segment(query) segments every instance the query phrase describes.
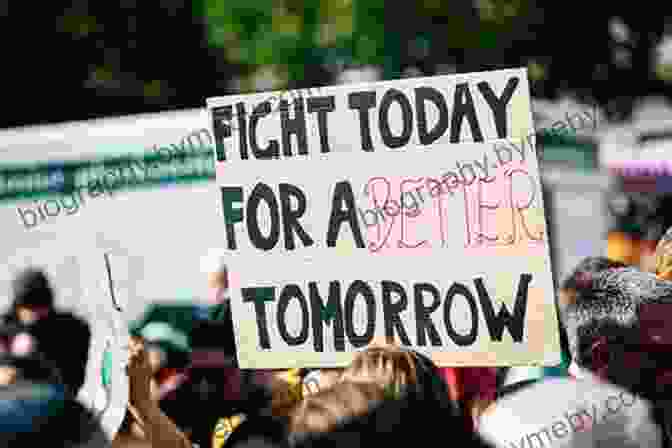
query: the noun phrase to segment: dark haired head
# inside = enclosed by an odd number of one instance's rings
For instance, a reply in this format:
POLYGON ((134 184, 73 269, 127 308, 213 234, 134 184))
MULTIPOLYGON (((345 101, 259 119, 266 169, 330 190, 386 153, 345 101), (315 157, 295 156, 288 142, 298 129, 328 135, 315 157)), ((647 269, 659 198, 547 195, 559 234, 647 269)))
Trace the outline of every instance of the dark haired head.
POLYGON ((53 307, 53 292, 46 274, 41 270, 33 268, 28 268, 17 275, 12 283, 12 287, 14 306, 40 306, 53 307))
POLYGON ((657 375, 670 364, 670 346, 672 332, 665 331, 672 316, 672 282, 661 281, 653 275, 634 268, 609 269, 595 275, 590 287, 578 291, 575 302, 567 306, 563 313, 563 322, 567 330, 570 350, 577 364, 617 384, 636 391, 656 383, 657 375))
POLYGON ((614 269, 627 267, 624 263, 604 257, 597 256, 585 257, 574 270, 564 281, 561 286, 561 289, 570 290, 575 290, 577 291, 589 287, 593 277, 597 274, 608 269, 614 269))
POLYGON ((417 440, 419 444, 427 441, 440 440, 448 434, 461 446, 473 448, 483 448, 491 446, 475 433, 466 427, 462 419, 456 416, 447 416, 439 413, 423 399, 413 394, 409 394, 399 398, 387 398, 372 407, 367 414, 345 421, 331 430, 303 438, 292 440, 292 448, 335 448, 339 447, 360 448, 375 446, 396 446, 406 440, 417 440))

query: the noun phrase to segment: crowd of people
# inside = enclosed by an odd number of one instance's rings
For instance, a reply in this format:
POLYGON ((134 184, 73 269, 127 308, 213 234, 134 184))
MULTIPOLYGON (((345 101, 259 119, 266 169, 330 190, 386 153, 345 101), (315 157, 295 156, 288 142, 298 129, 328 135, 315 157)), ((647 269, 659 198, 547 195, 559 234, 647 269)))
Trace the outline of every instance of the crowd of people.
POLYGON ((113 438, 104 433, 93 412, 76 400, 84 382, 91 336, 88 324, 71 313, 57 309, 47 273, 30 267, 16 277, 12 285, 13 302, 0 321, 0 446, 9 448, 36 446, 62 447, 169 448, 318 447, 442 443, 473 447, 672 447, 672 325, 672 232, 670 228, 658 244, 655 273, 597 256, 584 258, 557 290, 558 325, 563 363, 554 367, 438 367, 429 357, 389 340, 379 341, 356 354, 350 365, 339 369, 242 370, 237 368, 231 311, 228 296, 228 273, 224 257, 219 255, 207 271, 212 303, 188 328, 189 347, 209 347, 198 356, 180 344, 164 345, 156 332, 140 326, 131 331, 127 370, 130 388, 126 416, 113 438), (56 342, 67 337, 67 351, 56 342), (216 352, 225 355, 217 362, 216 352))

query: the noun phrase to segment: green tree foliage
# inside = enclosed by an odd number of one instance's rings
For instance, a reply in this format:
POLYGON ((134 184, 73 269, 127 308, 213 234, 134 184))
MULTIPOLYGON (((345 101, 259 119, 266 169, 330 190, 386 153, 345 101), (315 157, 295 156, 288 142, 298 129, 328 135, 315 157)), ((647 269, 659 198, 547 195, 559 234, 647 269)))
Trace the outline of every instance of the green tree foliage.
MULTIPOLYGON (((36 9, 29 3, 13 3, 11 9, 0 6, 0 30, 5 33, 3 52, 5 60, 2 126, 77 119, 202 106, 206 97, 234 93, 232 78, 248 79, 271 70, 285 87, 304 87, 330 84, 342 68, 351 64, 380 66, 384 79, 396 79, 412 66, 424 75, 433 75, 446 66, 457 73, 520 66, 529 67, 533 96, 551 98, 567 93, 604 105, 612 118, 628 118, 635 100, 645 95, 660 94, 672 98, 670 69, 655 67, 653 49, 663 38, 672 6, 664 1, 645 5, 618 2, 598 7, 574 0, 547 3, 540 0, 419 0, 411 2, 375 0, 184 0, 96 2, 89 0, 50 0, 36 9), (615 38, 609 23, 619 16, 629 31, 626 40, 615 38), (28 98, 50 101, 38 107, 28 98)), ((250 82, 242 84, 245 92, 256 87, 250 82)))

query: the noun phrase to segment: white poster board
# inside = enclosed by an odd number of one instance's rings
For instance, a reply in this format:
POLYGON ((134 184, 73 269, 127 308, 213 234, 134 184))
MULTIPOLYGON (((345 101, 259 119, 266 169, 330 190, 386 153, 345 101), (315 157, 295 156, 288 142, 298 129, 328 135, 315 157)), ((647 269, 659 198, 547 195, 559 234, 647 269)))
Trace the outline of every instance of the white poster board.
POLYGON ((560 358, 552 279, 526 70, 517 69, 322 88, 279 94, 269 93, 208 99, 216 148, 216 173, 224 219, 221 228, 231 255, 231 298, 240 368, 334 367, 347 365, 355 351, 387 336, 432 357, 440 365, 475 365, 558 364, 560 358))

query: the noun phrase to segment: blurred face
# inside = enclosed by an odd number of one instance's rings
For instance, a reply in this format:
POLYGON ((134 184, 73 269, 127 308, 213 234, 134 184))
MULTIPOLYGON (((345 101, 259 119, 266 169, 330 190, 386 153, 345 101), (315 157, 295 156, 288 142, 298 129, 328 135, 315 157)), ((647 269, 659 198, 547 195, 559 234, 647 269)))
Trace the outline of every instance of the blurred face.
POLYGON ((213 273, 208 276, 209 299, 211 303, 222 303, 226 299, 226 295, 228 290, 228 273, 221 273, 213 273))
POLYGON ((36 307, 18 306, 16 309, 17 319, 23 324, 31 324, 46 316, 49 311, 49 307, 36 307))
POLYGON ((9 366, 0 366, 0 386, 7 386, 15 383, 18 375, 16 368, 9 366))

